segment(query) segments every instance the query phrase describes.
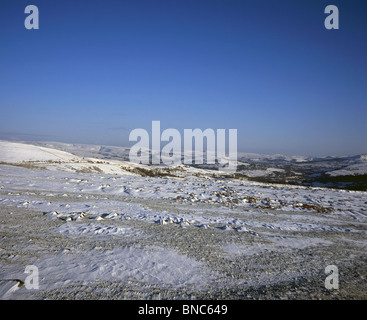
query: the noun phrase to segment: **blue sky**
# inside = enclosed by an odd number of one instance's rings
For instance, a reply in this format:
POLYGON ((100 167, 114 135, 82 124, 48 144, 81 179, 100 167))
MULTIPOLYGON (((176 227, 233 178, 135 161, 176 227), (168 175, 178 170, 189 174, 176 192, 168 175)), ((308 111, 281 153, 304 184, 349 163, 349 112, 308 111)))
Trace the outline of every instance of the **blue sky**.
POLYGON ((367 1, 279 0, 202 0, 36 1, 2 0, 0 6, 0 138, 32 140, 41 140, 130 146, 134 143, 128 141, 130 131, 136 128, 143 128, 150 132, 152 120, 161 120, 161 129, 176 128, 182 132, 186 128, 238 129, 238 150, 243 152, 280 153, 295 155, 341 155, 367 153, 367 1), (340 30, 325 30, 325 7, 330 4, 338 5, 340 15, 340 30), (39 7, 39 30, 28 30, 24 28, 25 8, 29 3, 39 7))

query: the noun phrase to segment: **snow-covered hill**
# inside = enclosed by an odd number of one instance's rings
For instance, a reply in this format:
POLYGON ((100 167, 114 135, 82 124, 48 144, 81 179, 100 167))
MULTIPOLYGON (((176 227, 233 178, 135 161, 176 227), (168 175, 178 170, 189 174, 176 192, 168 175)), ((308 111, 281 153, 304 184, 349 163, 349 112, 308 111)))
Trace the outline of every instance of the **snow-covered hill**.
MULTIPOLYGON (((107 146, 53 142, 18 143, 5 141, 0 141, 0 161, 7 163, 21 163, 49 170, 61 170, 81 172, 97 172, 115 174, 135 174, 145 176, 169 176, 184 177, 188 176, 225 177, 229 175, 218 169, 222 166, 218 164, 186 165, 177 165, 170 167, 163 165, 141 165, 129 162, 129 147, 107 146)), ((238 153, 237 172, 229 177, 268 183, 276 183, 323 187, 342 188, 361 190, 367 190, 367 155, 362 155, 339 157, 326 157, 318 158, 299 156, 273 155, 246 153, 238 153)))
MULTIPOLYGON (((327 297, 331 294, 323 289, 325 266, 333 264, 343 270, 343 285, 337 293, 341 297, 366 298, 366 284, 359 281, 365 274, 367 221, 366 206, 366 192, 340 190, 249 181, 240 175, 233 178, 219 175, 218 171, 185 166, 167 167, 141 166, 124 161, 106 159, 97 157, 122 154, 124 149, 91 146, 59 145, 58 151, 50 145, 44 146, 0 141, 0 299, 210 299, 275 298, 290 299, 327 297), (27 265, 37 266, 39 273, 39 290, 28 290, 24 285, 26 275, 23 271, 27 265)), ((270 165, 266 170, 274 174, 283 173, 272 160, 261 160, 270 165)))
POLYGON ((3 162, 15 163, 31 161, 70 161, 77 158, 76 156, 67 152, 61 151, 53 148, 49 148, 27 144, 21 143, 17 143, 5 141, 0 141, 0 161, 3 162))

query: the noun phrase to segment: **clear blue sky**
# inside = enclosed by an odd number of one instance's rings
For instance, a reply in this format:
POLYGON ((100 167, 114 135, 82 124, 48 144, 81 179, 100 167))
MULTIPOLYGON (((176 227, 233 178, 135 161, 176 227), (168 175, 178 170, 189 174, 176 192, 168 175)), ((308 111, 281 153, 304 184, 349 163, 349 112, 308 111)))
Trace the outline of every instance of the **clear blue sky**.
POLYGON ((367 2, 363 0, 250 0, 168 0, 40 1, 0 0, 0 138, 11 138, 129 146, 128 137, 132 129, 143 128, 149 131, 153 120, 160 120, 162 129, 175 128, 183 132, 184 128, 238 129, 238 150, 243 152, 280 153, 295 155, 339 155, 367 153, 367 2), (325 7, 330 4, 338 5, 340 13, 340 30, 325 30, 325 7), (30 4, 38 5, 40 15, 39 30, 25 30, 25 7, 30 4))

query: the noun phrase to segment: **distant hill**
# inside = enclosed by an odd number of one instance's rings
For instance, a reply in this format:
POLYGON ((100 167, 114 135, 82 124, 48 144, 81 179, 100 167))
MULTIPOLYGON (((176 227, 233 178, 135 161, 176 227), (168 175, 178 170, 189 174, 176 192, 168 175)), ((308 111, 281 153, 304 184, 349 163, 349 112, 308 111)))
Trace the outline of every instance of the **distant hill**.
POLYGON ((1 162, 16 162, 22 159, 30 161, 48 161, 47 165, 50 166, 52 161, 69 161, 74 158, 73 164, 68 166, 78 170, 93 170, 100 172, 122 174, 128 171, 134 174, 150 176, 177 176, 198 175, 212 177, 227 177, 267 183, 292 184, 316 187, 327 187, 354 190, 367 190, 367 154, 341 157, 317 157, 291 156, 278 154, 272 155, 248 153, 238 153, 237 173, 228 176, 219 170, 221 166, 219 163, 213 164, 181 165, 173 167, 135 165, 129 162, 129 148, 125 147, 81 144, 73 144, 57 142, 43 142, 21 143, 3 142, 1 146, 2 150, 1 162), (8 152, 12 148, 12 152, 8 152))

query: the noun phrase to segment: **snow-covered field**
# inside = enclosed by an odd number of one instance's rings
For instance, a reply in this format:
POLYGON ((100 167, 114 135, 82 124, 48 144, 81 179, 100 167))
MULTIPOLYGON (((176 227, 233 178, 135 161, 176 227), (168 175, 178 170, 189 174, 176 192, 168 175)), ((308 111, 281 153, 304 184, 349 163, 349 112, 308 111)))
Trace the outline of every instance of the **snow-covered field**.
MULTIPOLYGON (((167 173, 164 168, 155 169, 126 162, 126 149, 100 148, 93 146, 76 147, 64 144, 35 145, 0 141, 0 256, 0 298, 5 299, 257 299, 340 298, 367 298, 367 192, 273 184, 231 179, 216 171, 178 165, 167 173), (324 287, 327 265, 337 265, 339 272, 339 290, 329 290, 324 287), (39 289, 28 289, 24 286, 27 265, 37 266, 39 273, 39 289)), ((282 169, 270 168, 271 172, 282 169)))

